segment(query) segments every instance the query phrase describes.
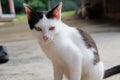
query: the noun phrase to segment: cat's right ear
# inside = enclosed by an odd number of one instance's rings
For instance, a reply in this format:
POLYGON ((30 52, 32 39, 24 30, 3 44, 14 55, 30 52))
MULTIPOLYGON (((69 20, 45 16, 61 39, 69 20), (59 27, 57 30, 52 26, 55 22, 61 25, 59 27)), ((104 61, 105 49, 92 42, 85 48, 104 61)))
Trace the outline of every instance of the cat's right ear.
POLYGON ((27 4, 23 3, 23 5, 25 9, 26 15, 27 13, 28 20, 33 20, 31 19, 35 18, 36 15, 34 10, 29 6, 27 4))

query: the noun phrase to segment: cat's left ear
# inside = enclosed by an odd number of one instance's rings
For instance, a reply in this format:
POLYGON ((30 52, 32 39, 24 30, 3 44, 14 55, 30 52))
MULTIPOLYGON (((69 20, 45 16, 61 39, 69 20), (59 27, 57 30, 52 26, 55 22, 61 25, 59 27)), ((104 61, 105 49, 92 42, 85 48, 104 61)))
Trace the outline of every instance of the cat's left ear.
POLYGON ((62 5, 62 2, 60 2, 57 6, 50 11, 48 12, 53 14, 52 15, 52 16, 57 19, 60 20, 61 18, 62 5))

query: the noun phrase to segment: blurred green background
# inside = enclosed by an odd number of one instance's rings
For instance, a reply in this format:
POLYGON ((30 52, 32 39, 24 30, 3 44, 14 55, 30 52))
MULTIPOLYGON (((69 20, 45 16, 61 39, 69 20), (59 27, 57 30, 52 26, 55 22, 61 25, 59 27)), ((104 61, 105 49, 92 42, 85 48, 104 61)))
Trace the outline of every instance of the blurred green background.
MULTIPOLYGON (((27 3, 29 5, 34 9, 39 10, 48 10, 52 8, 57 5, 60 1, 62 1, 64 5, 63 6, 63 11, 70 11, 77 10, 79 5, 81 4, 79 2, 81 1, 77 0, 14 0, 15 10, 17 14, 26 13, 24 12, 23 3, 27 3)), ((3 13, 9 13, 9 9, 8 11, 9 7, 8 4, 8 0, 1 0, 1 2, 3 6, 3 13)))

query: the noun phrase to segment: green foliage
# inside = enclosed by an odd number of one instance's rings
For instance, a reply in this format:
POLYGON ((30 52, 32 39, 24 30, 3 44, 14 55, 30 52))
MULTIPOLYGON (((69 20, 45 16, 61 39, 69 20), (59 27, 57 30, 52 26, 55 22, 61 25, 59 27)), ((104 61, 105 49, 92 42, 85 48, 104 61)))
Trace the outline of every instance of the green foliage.
POLYGON ((40 10, 46 10, 47 8, 47 0, 14 0, 15 8, 16 13, 23 13, 24 11, 23 4, 24 2, 31 6, 33 9, 40 10))
POLYGON ((47 2, 44 2, 48 0, 30 0, 32 1, 28 2, 28 6, 29 4, 33 9, 38 10, 46 10, 47 8, 46 4, 47 6, 47 2))
MULTIPOLYGON (((77 10, 78 6, 78 4, 73 0, 62 0, 63 3, 63 9, 61 10, 66 11, 77 10)), ((52 8, 56 6, 56 4, 58 4, 61 0, 51 0, 51 6, 52 8)))
POLYGON ((64 11, 66 12, 62 12, 62 17, 72 16, 75 15, 76 12, 74 11, 64 11))
MULTIPOLYGON (((16 13, 24 13, 25 12, 23 6, 24 1, 26 3, 32 7, 34 8, 32 9, 39 10, 48 10, 48 5, 50 9, 50 6, 52 8, 54 7, 61 1, 63 2, 63 11, 67 11, 76 10, 78 7, 77 1, 79 0, 13 0, 14 1, 15 9, 16 13)), ((8 4, 8 0, 1 0, 3 9, 4 14, 5 13, 10 13, 8 4)))
POLYGON ((9 5, 8 0, 1 0, 3 13, 8 14, 6 13, 10 13, 10 11, 9 6, 6 5, 9 5))
POLYGON ((79 7, 74 3, 76 2, 70 1, 63 1, 63 11, 68 11, 75 10, 79 7))
POLYGON ((23 13, 24 9, 23 6, 24 0, 14 0, 15 9, 16 13, 23 13))

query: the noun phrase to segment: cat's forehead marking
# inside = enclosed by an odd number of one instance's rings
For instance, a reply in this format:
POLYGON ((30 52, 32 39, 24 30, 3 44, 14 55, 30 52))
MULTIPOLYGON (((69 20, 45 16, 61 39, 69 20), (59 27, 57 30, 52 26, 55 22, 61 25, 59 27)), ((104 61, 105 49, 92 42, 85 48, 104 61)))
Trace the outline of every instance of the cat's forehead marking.
POLYGON ((34 12, 33 10, 30 14, 26 14, 29 16, 28 19, 28 23, 31 30, 34 29, 35 25, 39 20, 43 18, 43 12, 39 11, 34 12))
POLYGON ((48 20, 45 15, 46 14, 43 14, 43 18, 39 20, 35 26, 47 26, 48 24, 48 20))
POLYGON ((43 18, 38 21, 35 26, 37 27, 38 26, 48 27, 54 25, 55 21, 54 19, 49 19, 47 18, 45 12, 43 15, 43 18))

